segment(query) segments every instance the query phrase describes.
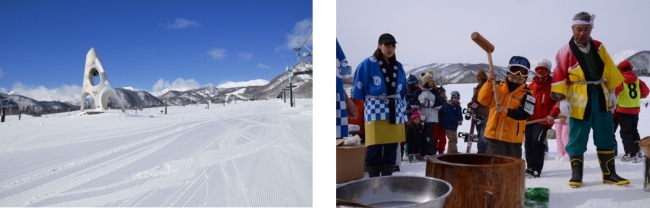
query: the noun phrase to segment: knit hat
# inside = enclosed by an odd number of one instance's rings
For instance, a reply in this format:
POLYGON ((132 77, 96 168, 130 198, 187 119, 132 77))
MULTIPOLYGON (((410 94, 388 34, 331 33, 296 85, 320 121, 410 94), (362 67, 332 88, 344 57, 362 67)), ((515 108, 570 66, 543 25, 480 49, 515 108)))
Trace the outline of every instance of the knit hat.
POLYGON ((411 74, 409 74, 407 82, 407 84, 418 84, 418 80, 419 81, 416 76, 415 76, 411 74))
POLYGON ((460 99, 460 95, 458 91, 453 91, 452 90, 451 95, 452 98, 456 97, 460 99))
POLYGON ((428 73, 426 74, 422 77, 422 84, 424 85, 430 81, 433 81, 433 78, 431 74, 428 73))
POLYGON ((549 72, 552 68, 552 64, 551 61, 550 61, 546 59, 543 59, 538 62, 536 68, 535 66, 535 70, 536 72, 538 68, 546 68, 549 72))
POLYGON ((413 112, 411 116, 411 119, 417 119, 415 118, 420 119, 421 119, 421 115, 417 112, 413 112))
POLYGON ((633 67, 629 61, 625 60, 621 62, 617 66, 619 70, 629 70, 633 69, 633 67))
POLYGON ((438 89, 439 93, 446 93, 446 91, 444 87, 439 87, 438 89))
POLYGON ((478 78, 476 79, 480 79, 484 81, 488 79, 487 76, 487 75, 485 71, 481 69, 479 69, 476 77, 478 78))

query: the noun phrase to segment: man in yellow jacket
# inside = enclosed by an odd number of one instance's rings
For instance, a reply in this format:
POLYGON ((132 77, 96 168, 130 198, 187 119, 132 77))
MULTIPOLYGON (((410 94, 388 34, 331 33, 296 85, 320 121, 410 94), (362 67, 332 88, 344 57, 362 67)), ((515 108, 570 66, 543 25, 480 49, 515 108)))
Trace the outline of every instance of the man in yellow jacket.
POLYGON ((522 158, 522 145, 525 133, 526 120, 533 114, 536 101, 531 92, 526 86, 530 63, 525 57, 517 56, 513 56, 510 60, 508 68, 508 76, 496 86, 496 93, 492 90, 494 86, 492 82, 496 79, 496 75, 492 72, 488 73, 488 81, 481 88, 478 94, 477 101, 481 104, 489 107, 489 117, 485 129, 484 136, 488 141, 487 153, 491 154, 522 158), (494 97, 495 93, 498 99, 494 97))
POLYGON ((560 110, 562 115, 570 115, 569 122, 570 129, 569 142, 565 148, 570 157, 572 176, 568 184, 575 188, 581 186, 583 173, 583 155, 586 150, 590 132, 593 128, 593 138, 602 172, 603 183, 622 185, 629 184, 629 180, 623 178, 617 175, 615 169, 615 151, 617 147, 616 141, 612 138, 613 128, 612 111, 617 107, 615 91, 616 87, 622 83, 624 79, 602 43, 589 37, 593 27, 595 15, 584 12, 580 12, 574 16, 572 25, 573 35, 570 41, 559 50, 556 56, 557 66, 553 72, 552 95, 560 99, 560 110))

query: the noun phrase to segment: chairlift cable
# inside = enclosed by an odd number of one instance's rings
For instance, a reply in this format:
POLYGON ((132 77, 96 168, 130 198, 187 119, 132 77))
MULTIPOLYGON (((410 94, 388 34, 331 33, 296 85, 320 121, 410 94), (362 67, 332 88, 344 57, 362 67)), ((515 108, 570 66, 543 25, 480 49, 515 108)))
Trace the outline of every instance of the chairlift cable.
MULTIPOLYGON (((313 31, 314 30, 310 30, 310 32, 306 38, 305 41, 303 41, 301 46, 297 49, 302 49, 307 41, 311 35, 313 31)), ((294 63, 297 63, 299 55, 299 51, 298 53, 295 60, 294 59, 294 63)), ((310 52, 312 51, 308 49, 310 52)))

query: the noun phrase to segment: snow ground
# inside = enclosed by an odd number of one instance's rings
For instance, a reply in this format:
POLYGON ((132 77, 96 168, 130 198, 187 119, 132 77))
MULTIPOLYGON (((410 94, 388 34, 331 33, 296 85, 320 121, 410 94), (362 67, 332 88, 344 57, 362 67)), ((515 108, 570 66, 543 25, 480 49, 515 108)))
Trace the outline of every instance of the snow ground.
POLYGON ((0 200, 0 206, 312 206, 312 99, 297 99, 295 109, 279 100, 264 100, 212 106, 208 110, 205 105, 169 106, 167 115, 159 113, 163 108, 146 109, 142 112, 111 110, 107 113, 95 115, 79 115, 78 111, 38 117, 24 116, 20 122, 16 116, 7 117, 5 122, 0 124, 0 200))
MULTIPOLYGON (((549 154, 546 159, 540 178, 526 179, 526 187, 545 187, 550 189, 550 198, 549 207, 650 207, 650 192, 643 191, 643 174, 644 163, 621 162, 620 158, 624 152, 620 137, 617 131, 618 150, 619 154, 616 161, 616 170, 619 175, 630 180, 631 184, 625 187, 602 184, 601 172, 593 140, 589 140, 585 157, 583 184, 581 188, 572 188, 567 185, 571 174, 569 160, 556 161, 557 149, 556 139, 548 140, 549 148, 549 154)), ((426 163, 409 163, 407 159, 400 164, 401 172, 396 172, 392 175, 404 175, 425 176, 426 163)), ((472 88, 477 84, 455 84, 444 86, 448 96, 451 91, 459 91, 461 95, 461 106, 465 107, 471 99, 472 88)), ((650 126, 646 125, 650 122, 650 108, 642 107, 641 111, 638 129, 641 137, 650 136, 650 126)), ((469 132, 469 122, 464 120, 463 125, 459 127, 458 132, 469 132)), ((466 150, 467 144, 460 140, 457 146, 462 153, 466 150)), ((473 143, 471 153, 477 153, 476 143, 473 143)), ((650 85, 650 77, 641 77, 646 83, 650 85)))

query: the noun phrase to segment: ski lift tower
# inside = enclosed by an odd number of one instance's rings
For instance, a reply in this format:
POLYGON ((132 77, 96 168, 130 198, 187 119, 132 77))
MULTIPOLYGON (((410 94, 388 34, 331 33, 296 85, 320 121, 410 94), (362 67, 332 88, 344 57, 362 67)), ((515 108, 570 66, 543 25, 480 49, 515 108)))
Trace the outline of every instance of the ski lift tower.
POLYGON ((297 86, 293 85, 291 80, 293 73, 293 67, 287 67, 286 70, 288 76, 289 84, 288 89, 289 87, 290 97, 290 107, 294 107, 294 103, 292 89, 292 88, 297 86))
POLYGON ((291 67, 287 67, 286 70, 288 77, 289 82, 289 86, 287 87, 290 93, 290 105, 291 107, 295 107, 295 105, 293 95, 293 88, 298 86, 293 85, 292 81, 291 77, 294 75, 302 74, 306 73, 302 71, 298 71, 294 73, 294 69, 298 66, 299 63, 307 61, 312 58, 313 54, 311 49, 305 45, 308 43, 312 42, 310 39, 313 30, 312 30, 304 41, 298 42, 301 46, 299 47, 294 48, 294 51, 296 51, 296 58, 294 64, 295 65, 291 67), (307 50, 306 52, 302 52, 303 48, 307 50))
POLYGON ((5 122, 6 110, 7 107, 9 107, 9 103, 10 99, 3 99, 1 100, 0 101, 0 108, 2 109, 1 112, 2 110, 2 115, 0 119, 0 122, 5 122))

